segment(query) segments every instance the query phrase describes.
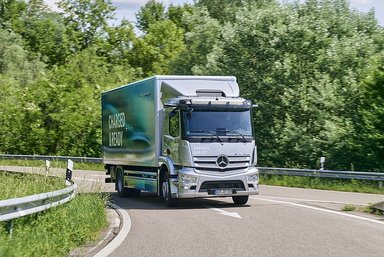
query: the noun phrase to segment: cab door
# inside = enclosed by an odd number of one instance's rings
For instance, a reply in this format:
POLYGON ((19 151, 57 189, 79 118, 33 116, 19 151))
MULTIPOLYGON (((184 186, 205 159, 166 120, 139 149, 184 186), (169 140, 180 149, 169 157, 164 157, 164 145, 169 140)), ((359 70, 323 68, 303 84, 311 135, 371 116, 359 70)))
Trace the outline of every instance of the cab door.
POLYGON ((163 151, 163 155, 171 158, 174 164, 180 164, 180 160, 179 149, 181 139, 180 132, 180 112, 178 108, 167 108, 166 113, 166 120, 164 123, 164 130, 163 151))

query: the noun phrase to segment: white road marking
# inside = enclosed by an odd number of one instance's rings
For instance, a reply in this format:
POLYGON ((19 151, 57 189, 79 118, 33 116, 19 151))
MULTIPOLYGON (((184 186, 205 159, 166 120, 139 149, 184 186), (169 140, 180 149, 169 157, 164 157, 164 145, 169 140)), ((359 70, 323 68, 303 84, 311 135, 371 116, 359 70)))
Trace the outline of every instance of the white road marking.
POLYGON ((103 182, 103 181, 99 179, 95 179, 84 177, 74 177, 71 179, 81 180, 88 181, 99 182, 103 182))
POLYGON ((94 257, 105 257, 109 255, 119 247, 127 236, 131 228, 131 220, 129 215, 124 209, 119 206, 115 204, 111 204, 112 207, 116 210, 117 210, 122 219, 122 226, 119 232, 115 238, 105 246, 102 250, 97 253, 94 257))
POLYGON ((217 208, 206 207, 209 208, 211 210, 218 212, 219 214, 235 218, 237 218, 241 219, 241 216, 236 212, 230 212, 217 208))
MULTIPOLYGON (((260 197, 270 199, 280 199, 291 200, 298 201, 323 203, 340 204, 349 204, 363 206, 367 206, 368 204, 355 203, 347 202, 328 201, 322 200, 315 200, 311 199, 295 198, 285 197, 267 196, 258 196, 260 197)), ((258 199, 258 197, 252 197, 250 198, 257 199, 258 199)))
POLYGON ((351 218, 362 220, 378 224, 383 225, 384 225, 384 222, 381 221, 368 218, 354 215, 338 211, 334 211, 332 210, 315 207, 306 205, 289 202, 281 201, 276 200, 266 199, 262 197, 250 197, 251 199, 258 200, 266 201, 276 203, 284 204, 293 206, 297 207, 310 209, 323 212, 344 216, 351 218))

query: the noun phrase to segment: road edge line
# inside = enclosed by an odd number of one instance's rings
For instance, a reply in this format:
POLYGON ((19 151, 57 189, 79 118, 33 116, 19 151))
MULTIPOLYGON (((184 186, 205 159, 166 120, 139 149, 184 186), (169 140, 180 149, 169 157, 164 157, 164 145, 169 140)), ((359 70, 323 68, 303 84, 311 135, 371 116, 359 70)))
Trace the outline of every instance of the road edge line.
POLYGON ((131 219, 129 215, 124 209, 119 206, 115 204, 110 203, 109 205, 118 212, 120 217, 121 217, 122 225, 116 237, 102 249, 96 254, 95 253, 94 257, 105 257, 109 255, 115 251, 122 243, 129 233, 131 228, 131 219))
POLYGON ((344 216, 351 218, 357 219, 374 223, 382 225, 384 225, 384 222, 373 219, 368 218, 350 214, 341 212, 317 207, 300 204, 282 201, 268 199, 262 198, 251 197, 251 199, 258 200, 266 201, 283 204, 289 205, 297 207, 305 208, 323 212, 344 216))

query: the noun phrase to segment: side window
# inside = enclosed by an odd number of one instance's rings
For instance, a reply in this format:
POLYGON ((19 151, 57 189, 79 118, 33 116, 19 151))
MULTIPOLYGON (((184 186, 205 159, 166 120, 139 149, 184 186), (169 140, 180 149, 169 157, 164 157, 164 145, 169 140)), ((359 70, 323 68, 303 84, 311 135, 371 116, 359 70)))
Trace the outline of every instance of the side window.
POLYGON ((170 135, 174 137, 178 137, 179 135, 179 111, 175 109, 171 113, 170 111, 169 118, 169 131, 170 135))

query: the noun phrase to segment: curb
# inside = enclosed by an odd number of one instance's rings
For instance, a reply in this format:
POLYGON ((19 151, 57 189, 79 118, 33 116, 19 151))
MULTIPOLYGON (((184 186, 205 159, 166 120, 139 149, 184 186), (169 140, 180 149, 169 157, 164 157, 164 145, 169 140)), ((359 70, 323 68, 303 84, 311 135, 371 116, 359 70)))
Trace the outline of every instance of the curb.
POLYGON ((118 248, 127 236, 130 230, 131 226, 131 221, 130 217, 126 211, 119 206, 114 204, 110 203, 107 209, 107 217, 109 225, 107 229, 102 232, 102 238, 97 242, 91 243, 87 245, 77 248, 71 251, 68 255, 68 257, 76 257, 74 256, 83 257, 105 257, 109 255, 118 248))

